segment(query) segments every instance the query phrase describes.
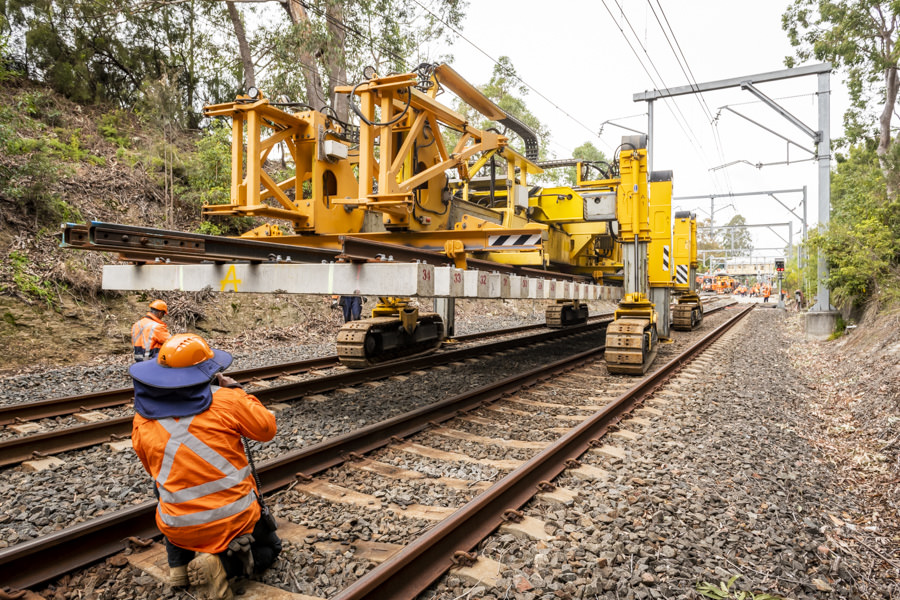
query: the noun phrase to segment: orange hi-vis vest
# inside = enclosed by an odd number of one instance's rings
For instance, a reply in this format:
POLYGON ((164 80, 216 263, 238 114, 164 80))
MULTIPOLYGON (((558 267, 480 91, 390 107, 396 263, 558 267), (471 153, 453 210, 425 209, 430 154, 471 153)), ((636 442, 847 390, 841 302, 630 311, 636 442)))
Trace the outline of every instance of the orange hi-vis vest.
POLYGON ((176 546, 200 552, 215 553, 223 552, 234 538, 252 530, 260 515, 256 486, 242 445, 241 436, 261 441, 270 441, 276 433, 276 419, 257 399, 242 390, 212 386, 212 402, 207 410, 195 415, 177 418, 148 419, 137 414, 133 421, 132 444, 145 469, 154 478, 159 497, 156 521, 161 532, 176 546))
POLYGON ((171 336, 165 323, 148 312, 148 314, 135 323, 132 328, 132 343, 134 348, 135 360, 139 361, 154 357, 158 354, 159 349, 171 336))

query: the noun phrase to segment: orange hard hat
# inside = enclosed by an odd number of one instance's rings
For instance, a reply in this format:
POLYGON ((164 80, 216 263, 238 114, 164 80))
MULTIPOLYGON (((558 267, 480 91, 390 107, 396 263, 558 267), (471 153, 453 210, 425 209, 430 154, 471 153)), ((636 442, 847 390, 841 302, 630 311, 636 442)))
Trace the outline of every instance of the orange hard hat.
POLYGON ((156 299, 149 304, 149 308, 161 311, 165 314, 167 314, 168 310, 166 302, 160 299, 156 299))
POLYGON ((174 368, 190 367, 213 358, 214 353, 206 341, 197 334, 184 333, 174 335, 161 346, 157 359, 158 363, 163 366, 174 368))

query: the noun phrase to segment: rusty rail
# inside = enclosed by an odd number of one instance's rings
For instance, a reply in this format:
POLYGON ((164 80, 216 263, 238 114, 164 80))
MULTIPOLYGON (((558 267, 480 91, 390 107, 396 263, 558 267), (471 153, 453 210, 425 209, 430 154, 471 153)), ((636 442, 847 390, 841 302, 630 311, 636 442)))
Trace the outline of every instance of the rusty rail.
MULTIPOLYGON (((458 396, 328 440, 309 447, 259 464, 258 469, 264 493, 290 484, 300 472, 312 475, 344 461, 349 454, 365 452, 390 444, 394 436, 405 437, 429 427, 430 423, 443 421, 455 417, 458 411, 470 409, 483 403, 493 401, 521 387, 547 378, 551 372, 562 370, 594 357, 602 356, 604 348, 600 347, 591 350, 458 396)), ((152 537, 158 535, 154 517, 156 501, 149 501, 33 540, 0 550, 0 580, 14 587, 24 588, 49 581, 72 570, 86 566, 121 550, 123 540, 131 536, 152 537)))
POLYGON ((534 496, 541 481, 551 481, 587 450, 628 412, 649 396, 681 368, 734 325, 751 310, 752 306, 739 313, 660 369, 650 375, 598 412, 495 484, 409 545, 405 547, 337 595, 331 600, 411 600, 427 589, 438 577, 453 566, 452 559, 456 551, 469 551, 502 524, 505 511, 518 509, 534 496))

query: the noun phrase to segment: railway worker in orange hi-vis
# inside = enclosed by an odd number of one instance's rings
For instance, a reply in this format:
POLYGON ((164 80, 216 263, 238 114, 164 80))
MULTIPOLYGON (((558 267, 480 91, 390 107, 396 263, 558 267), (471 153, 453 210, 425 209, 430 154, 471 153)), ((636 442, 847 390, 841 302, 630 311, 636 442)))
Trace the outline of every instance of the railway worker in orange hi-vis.
POLYGON ((177 334, 163 344, 156 359, 133 364, 129 369, 134 381, 134 405, 136 413, 133 423, 132 444, 146 471, 152 476, 158 501, 156 523, 165 538, 171 585, 179 587, 189 585, 200 586, 206 597, 217 600, 234 598, 227 579, 262 572, 274 563, 281 551, 281 542, 275 532, 276 525, 260 495, 244 438, 269 442, 276 434, 276 419, 255 397, 246 393, 236 381, 222 373, 232 362, 231 354, 211 349, 205 340, 196 334, 177 334))
POLYGON ((147 314, 135 323, 132 328, 132 340, 135 363, 155 358, 160 348, 171 336, 163 319, 168 313, 168 306, 163 300, 158 299, 151 301, 147 314))

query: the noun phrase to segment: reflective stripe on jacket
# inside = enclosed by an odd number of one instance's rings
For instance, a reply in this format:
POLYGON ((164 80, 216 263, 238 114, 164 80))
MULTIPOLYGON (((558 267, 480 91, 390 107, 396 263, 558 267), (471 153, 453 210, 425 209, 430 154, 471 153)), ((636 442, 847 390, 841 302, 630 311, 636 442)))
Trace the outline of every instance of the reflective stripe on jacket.
POLYGON ((224 551, 231 540, 252 530, 260 514, 256 497, 257 491, 240 439, 242 435, 260 441, 268 441, 274 437, 276 429, 275 418, 256 398, 239 389, 214 388, 212 403, 205 412, 187 417, 151 420, 135 415, 131 443, 147 471, 154 478, 159 495, 156 519, 160 531, 176 546, 200 552, 216 553, 224 551))
POLYGON ((132 344, 137 358, 142 354, 144 359, 155 355, 159 349, 171 336, 165 323, 151 314, 147 315, 135 323, 132 328, 132 344))

